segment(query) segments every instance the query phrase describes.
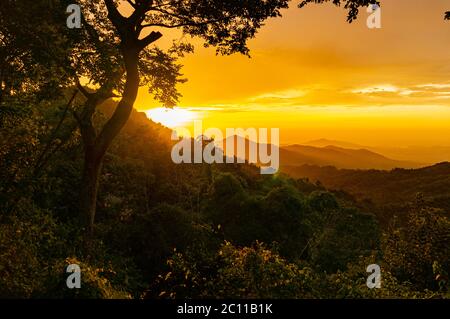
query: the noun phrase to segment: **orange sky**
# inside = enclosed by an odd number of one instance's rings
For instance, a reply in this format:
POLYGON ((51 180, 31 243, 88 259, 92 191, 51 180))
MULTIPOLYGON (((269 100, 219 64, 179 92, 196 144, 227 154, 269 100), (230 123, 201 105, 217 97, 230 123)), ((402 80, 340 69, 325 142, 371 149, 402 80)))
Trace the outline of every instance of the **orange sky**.
MULTIPOLYGON (((350 25, 346 21, 346 11, 329 4, 308 6, 298 10, 293 2, 282 18, 270 20, 250 44, 252 59, 237 55, 226 57, 216 56, 213 49, 202 49, 201 42, 196 40, 196 53, 183 59, 183 73, 189 81, 179 87, 183 96, 179 108, 166 114, 158 110, 150 112, 154 118, 173 127, 200 118, 204 121, 204 127, 280 127, 282 143, 293 143, 320 138, 344 140, 365 145, 450 145, 450 21, 443 21, 444 12, 450 9, 450 0, 383 0, 382 5, 382 29, 367 29, 366 20, 368 13, 362 11, 358 20, 350 25)), ((142 111, 158 107, 158 103, 142 89, 135 106, 142 111)), ((160 45, 170 41, 175 36, 166 33, 160 45)))

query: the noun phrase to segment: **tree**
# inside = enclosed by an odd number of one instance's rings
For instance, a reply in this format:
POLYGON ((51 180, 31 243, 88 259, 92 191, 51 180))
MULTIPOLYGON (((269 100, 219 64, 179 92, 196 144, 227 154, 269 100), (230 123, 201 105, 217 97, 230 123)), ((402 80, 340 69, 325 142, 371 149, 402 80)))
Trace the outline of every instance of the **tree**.
POLYGON ((5 108, 11 109, 11 106, 25 101, 30 102, 29 97, 42 98, 46 95, 55 99, 59 89, 68 84, 70 80, 65 77, 63 71, 56 67, 70 65, 67 57, 71 54, 67 50, 69 40, 80 41, 78 37, 67 38, 67 29, 64 23, 64 11, 48 10, 48 1, 34 1, 28 0, 20 1, 6 0, 1 2, 0 9, 0 105, 5 112, 5 108), (37 20, 36 16, 37 12, 41 13, 37 20))
MULTIPOLYGON (((39 1, 25 0, 21 1, 5 0, 0 3, 0 132, 2 142, 0 148, 0 162, 8 168, 2 170, 1 179, 4 193, 9 195, 7 200, 1 201, 7 212, 12 210, 37 180, 36 176, 54 151, 61 148, 62 143, 55 142, 56 137, 62 135, 57 132, 62 126, 65 116, 54 121, 60 123, 47 144, 40 137, 47 134, 51 123, 43 120, 41 110, 62 105, 70 106, 75 98, 74 90, 68 90, 71 80, 67 75, 66 66, 70 66, 69 60, 71 43, 79 43, 79 35, 68 36, 67 28, 65 24, 65 10, 49 10, 49 1, 39 1), (69 93, 71 97, 68 104, 66 97, 69 93)), ((60 4, 67 3, 71 0, 60 1, 60 4)))
POLYGON ((125 16, 118 7, 118 1, 111 0, 97 1, 84 1, 78 1, 84 9, 83 25, 89 42, 74 50, 73 61, 75 83, 86 99, 82 112, 75 113, 83 139, 85 155, 80 204, 80 210, 86 221, 88 234, 92 235, 94 223, 99 180, 103 159, 109 147, 126 123, 131 113, 140 85, 147 85, 157 100, 170 107, 175 104, 180 96, 175 87, 181 82, 180 65, 176 64, 176 56, 193 50, 189 43, 175 45, 167 53, 156 47, 149 47, 163 36, 162 29, 180 29, 184 34, 204 39, 205 46, 215 46, 218 54, 249 53, 247 41, 254 36, 267 18, 280 16, 280 9, 287 7, 288 0, 222 1, 192 0, 180 1, 144 0, 126 1, 133 11, 129 16, 125 16), (102 102, 118 94, 120 99, 112 116, 97 133, 92 120, 96 109, 102 102), (81 85, 78 78, 87 78, 99 88, 92 92, 81 85), (91 55, 86 54, 86 45, 93 50, 91 55), (152 29, 149 34, 144 33, 147 28, 152 29))
POLYGON ((383 239, 384 253, 384 259, 391 271, 399 280, 410 282, 419 289, 426 289, 437 290, 442 287, 443 291, 448 280, 446 271, 450 266, 450 248, 448 244, 450 237, 450 221, 440 210, 427 207, 421 195, 418 195, 416 202, 409 215, 407 223, 404 227, 399 227, 394 223, 383 239))
POLYGON ((319 4, 328 2, 332 1, 333 5, 339 6, 343 5, 345 9, 349 10, 347 21, 351 23, 358 17, 359 11, 361 7, 368 7, 369 5, 376 4, 380 5, 380 1, 370 0, 303 0, 298 4, 299 8, 303 8, 305 6, 310 3, 319 3, 319 4))
MULTIPOLYGON (((280 10, 287 7, 288 0, 226 1, 189 0, 185 1, 139 0, 120 1, 114 0, 77 1, 59 0, 22 1, 4 0, 0 8, 2 23, 2 41, 6 47, 0 51, 15 53, 7 48, 12 46, 3 39, 14 40, 13 46, 25 49, 26 54, 21 56, 18 64, 28 67, 37 65, 50 72, 51 76, 41 77, 33 83, 47 83, 46 78, 59 79, 58 89, 75 86, 84 98, 80 105, 72 110, 80 130, 84 146, 84 166, 81 185, 80 210, 88 234, 92 235, 95 215, 99 178, 104 156, 112 142, 125 125, 130 115, 140 86, 147 86, 156 99, 165 106, 172 107, 177 103, 180 96, 176 88, 177 84, 184 81, 180 72, 181 66, 176 62, 178 57, 194 49, 190 43, 176 43, 166 51, 152 45, 163 36, 162 30, 178 29, 186 35, 203 38, 205 46, 216 47, 217 53, 226 55, 236 53, 248 54, 247 41, 253 37, 267 18, 280 16, 280 10), (113 114, 106 124, 97 129, 93 119, 98 106, 113 97, 120 98, 113 114), (72 3, 82 6, 82 29, 70 29, 66 27, 65 8, 72 3), (127 4, 132 14, 126 16, 121 8, 127 4), (41 18, 33 18, 36 12, 43 13, 41 18), (96 89, 81 85, 86 81, 96 89)), ((1 93, 12 91, 8 81, 3 80, 5 74, 2 70, 1 93)))
MULTIPOLYGON (((349 10, 347 21, 351 22, 357 18, 359 11, 361 7, 366 7, 372 4, 376 4, 380 5, 381 1, 367 0, 303 0, 298 4, 299 8, 303 8, 305 6, 310 3, 319 3, 319 4, 328 2, 332 1, 333 5, 339 6, 343 5, 345 9, 349 10)), ((450 11, 446 11, 444 17, 446 20, 450 20, 450 11)))
POLYGON ((217 252, 206 252, 198 248, 188 250, 185 254, 177 252, 168 260, 169 272, 158 277, 153 288, 149 292, 147 297, 156 297, 168 299, 185 298, 228 298, 232 299, 242 298, 246 299, 271 298, 275 299, 284 298, 313 298, 313 274, 311 269, 307 267, 301 267, 284 259, 278 253, 268 249, 263 243, 255 242, 252 246, 240 248, 233 245, 229 242, 225 241, 219 248, 217 252))

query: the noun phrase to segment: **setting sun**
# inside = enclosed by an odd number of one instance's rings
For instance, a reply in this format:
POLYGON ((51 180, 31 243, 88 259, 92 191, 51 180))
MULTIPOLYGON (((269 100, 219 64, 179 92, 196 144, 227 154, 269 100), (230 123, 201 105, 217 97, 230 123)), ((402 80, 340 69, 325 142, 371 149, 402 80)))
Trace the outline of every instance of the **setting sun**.
POLYGON ((171 109, 162 107, 154 108, 146 111, 146 116, 155 122, 173 129, 186 125, 193 122, 194 120, 199 119, 200 115, 199 113, 194 111, 177 107, 171 109))

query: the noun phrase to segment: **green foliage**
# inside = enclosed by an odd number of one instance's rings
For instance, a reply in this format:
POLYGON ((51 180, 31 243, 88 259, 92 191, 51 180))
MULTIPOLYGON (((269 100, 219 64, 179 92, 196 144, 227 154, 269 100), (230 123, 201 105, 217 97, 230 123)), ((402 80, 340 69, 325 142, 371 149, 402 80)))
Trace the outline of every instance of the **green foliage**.
POLYGON ((311 208, 316 211, 322 213, 324 213, 328 211, 338 209, 339 205, 335 196, 332 194, 328 192, 324 191, 314 191, 309 195, 308 202, 311 208))
POLYGON ((296 264, 289 263, 277 254, 266 248, 261 243, 257 243, 252 247, 237 248, 226 241, 215 254, 198 259, 197 255, 189 252, 185 255, 177 253, 168 261, 169 272, 159 277, 158 296, 162 298, 286 298, 310 298, 311 284, 311 270, 307 268, 300 269, 296 264))
POLYGON ((211 190, 211 198, 205 209, 207 218, 212 220, 215 225, 220 227, 226 239, 241 245, 251 245, 256 239, 268 243, 277 242, 281 253, 292 258, 300 257, 311 233, 308 218, 308 209, 301 194, 286 180, 280 179, 276 182, 271 182, 277 184, 262 196, 251 190, 235 176, 229 173, 215 175, 211 190))
POLYGON ((7 298, 19 298, 40 297, 45 290, 50 268, 54 261, 67 254, 74 254, 80 249, 80 236, 76 226, 69 223, 60 223, 51 211, 37 207, 31 198, 21 198, 16 204, 14 210, 7 215, 3 214, 0 228, 0 296, 7 298))
POLYGON ((409 283, 405 283, 399 282, 397 278, 390 272, 382 261, 375 255, 356 259, 356 261, 349 264, 346 271, 337 271, 336 273, 324 275, 318 278, 315 283, 316 291, 320 294, 319 298, 356 299, 396 299, 401 298, 405 299, 422 298, 436 298, 440 295, 429 291, 421 291, 415 290, 413 286, 409 283), (380 264, 381 268, 381 288, 369 289, 365 283, 369 274, 366 271, 366 267, 371 264, 380 264))
POLYGON ((439 210, 432 209, 423 205, 419 197, 416 208, 410 213, 408 221, 406 225, 402 227, 397 227, 393 226, 389 232, 385 235, 383 240, 385 259, 391 271, 399 280, 411 282, 418 289, 428 289, 446 291, 448 290, 448 275, 445 269, 450 269, 450 223, 449 219, 443 216, 439 210))
POLYGON ((324 223, 322 231, 316 233, 311 245, 311 262, 329 273, 333 273, 339 270, 345 270, 347 264, 361 256, 367 256, 374 250, 379 249, 379 228, 374 216, 363 214, 354 209, 343 209, 331 212, 324 223))
POLYGON ((54 221, 50 219, 41 211, 33 210, 31 219, 22 217, 22 218, 13 217, 6 223, 0 225, 0 298, 27 298, 31 296, 44 285, 45 277, 42 270, 45 269, 46 262, 45 257, 49 254, 39 254, 45 251, 55 239, 52 233, 55 226, 54 221))
POLYGON ((65 12, 68 5, 73 2, 69 0, 50 1, 46 0, 25 0, 21 1, 3 0, 0 9, 0 68, 3 72, 0 72, 0 105, 14 103, 18 98, 22 101, 39 100, 46 98, 58 98, 62 93, 70 80, 67 76, 71 64, 70 57, 74 43, 81 42, 80 33, 69 30, 66 26, 66 17, 65 12))
POLYGON ((174 249, 182 251, 191 243, 197 241, 201 241, 208 233, 208 229, 202 227, 197 224, 194 218, 180 208, 166 204, 162 204, 147 212, 136 215, 130 213, 128 219, 124 221, 124 215, 120 216, 121 220, 116 221, 114 226, 104 222, 99 230, 108 242, 110 246, 118 248, 133 259, 135 263, 139 266, 145 276, 149 277, 154 276, 163 269, 166 259, 170 257, 174 249))
POLYGON ((45 290, 41 293, 45 296, 52 298, 70 298, 93 299, 130 299, 131 295, 127 292, 113 286, 111 278, 114 278, 117 274, 110 264, 105 267, 98 267, 82 261, 73 257, 69 257, 63 260, 57 260, 49 269, 47 280, 44 284, 45 290), (66 280, 69 274, 66 271, 67 266, 73 264, 79 265, 81 270, 81 289, 67 289, 66 284, 66 280))
POLYGON ((32 172, 34 164, 37 158, 36 150, 40 144, 39 136, 46 130, 45 125, 36 111, 29 115, 15 116, 4 116, 0 128, 0 206, 5 206, 13 197, 17 186, 22 184, 29 176, 32 172))

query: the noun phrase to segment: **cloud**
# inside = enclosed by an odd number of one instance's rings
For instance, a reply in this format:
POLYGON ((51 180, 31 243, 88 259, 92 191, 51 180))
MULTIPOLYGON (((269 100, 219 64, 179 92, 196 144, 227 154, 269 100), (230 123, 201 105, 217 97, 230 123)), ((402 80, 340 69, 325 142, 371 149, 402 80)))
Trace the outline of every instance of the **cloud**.
POLYGON ((387 93, 394 93, 399 92, 400 89, 395 86, 388 84, 380 84, 382 85, 378 85, 370 87, 361 88, 352 90, 351 92, 357 94, 368 94, 387 93))
POLYGON ((281 101, 292 100, 300 98, 305 96, 305 95, 309 92, 305 90, 293 89, 289 89, 291 90, 286 90, 282 91, 265 93, 254 97, 251 97, 249 100, 253 102, 263 102, 281 100, 281 101))
POLYGON ((445 83, 441 84, 430 83, 426 84, 416 85, 417 88, 432 89, 448 89, 450 88, 450 84, 445 83))
POLYGON ((414 99, 419 103, 425 103, 432 100, 441 100, 450 98, 450 84, 446 83, 427 83, 423 84, 417 84, 405 87, 401 87, 389 84, 374 85, 362 88, 358 88, 350 90, 351 93, 359 95, 382 98, 390 98, 397 99, 401 98, 405 99, 409 99, 409 102, 414 99))
POLYGON ((190 111, 202 113, 214 112, 227 113, 236 113, 252 111, 252 109, 248 106, 246 106, 238 104, 213 104, 215 105, 205 106, 186 107, 184 108, 190 111))

